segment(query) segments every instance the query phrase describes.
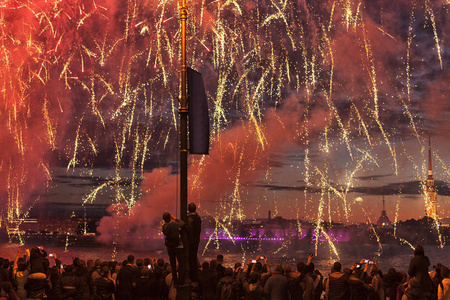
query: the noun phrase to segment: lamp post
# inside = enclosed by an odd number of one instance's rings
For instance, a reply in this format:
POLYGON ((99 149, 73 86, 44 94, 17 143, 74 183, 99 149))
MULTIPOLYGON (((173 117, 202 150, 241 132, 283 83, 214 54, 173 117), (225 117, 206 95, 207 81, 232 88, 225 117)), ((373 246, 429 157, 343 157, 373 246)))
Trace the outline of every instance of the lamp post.
POLYGON ((188 189, 187 174, 188 176, 187 167, 187 158, 188 154, 187 143, 187 121, 188 115, 187 100, 187 78, 186 55, 186 23, 188 15, 188 11, 186 3, 186 0, 181 0, 180 11, 181 33, 181 93, 179 115, 180 113, 180 219, 186 222, 187 214, 187 202, 188 194, 187 196, 188 189))

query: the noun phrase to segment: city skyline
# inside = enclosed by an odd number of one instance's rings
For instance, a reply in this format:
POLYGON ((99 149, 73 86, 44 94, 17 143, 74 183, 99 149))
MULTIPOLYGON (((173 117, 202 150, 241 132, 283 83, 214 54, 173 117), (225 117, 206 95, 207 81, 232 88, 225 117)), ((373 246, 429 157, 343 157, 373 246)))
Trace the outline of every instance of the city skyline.
MULTIPOLYGON (((416 218, 424 216, 429 132, 432 140, 433 174, 438 194, 439 216, 449 217, 450 148, 450 104, 448 100, 450 76, 449 1, 402 0, 296 1, 238 1, 188 1, 188 66, 203 74, 210 113, 211 143, 209 156, 189 155, 189 201, 197 202, 201 213, 222 220, 251 218, 269 211, 287 218, 303 218, 324 221, 331 219, 348 223, 364 221, 368 217, 376 221, 381 211, 381 195, 388 191, 386 207, 390 220, 416 218)), ((113 203, 99 225, 100 239, 112 242, 116 236, 155 230, 164 210, 177 211, 179 134, 180 38, 178 1, 118 0, 47 1, 8 0, 0 6, 0 92, 1 138, 4 144, 0 153, 0 190, 4 219, 22 218, 35 206, 54 198, 73 203, 113 203)))

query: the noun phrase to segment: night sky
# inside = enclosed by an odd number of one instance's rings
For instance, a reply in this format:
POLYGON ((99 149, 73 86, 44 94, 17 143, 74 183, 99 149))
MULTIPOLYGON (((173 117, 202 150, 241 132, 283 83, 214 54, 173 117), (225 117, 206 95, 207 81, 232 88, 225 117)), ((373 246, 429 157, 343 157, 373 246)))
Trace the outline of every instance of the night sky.
MULTIPOLYGON (((200 214, 216 217, 220 220, 259 218, 271 210, 273 215, 314 220, 331 220, 351 223, 377 219, 381 212, 383 194, 391 221, 423 217, 425 210, 423 187, 428 167, 428 134, 431 134, 433 172, 437 184, 440 217, 449 217, 450 148, 449 53, 449 1, 371 1, 277 1, 254 1, 188 1, 188 65, 203 74, 209 103, 211 134, 210 156, 189 156, 189 200, 198 203, 200 214)), ((4 145, 0 151, 0 190, 4 216, 11 218, 21 217, 32 207, 44 202, 119 204, 108 209, 112 216, 102 219, 99 230, 106 242, 134 227, 137 233, 155 228, 165 210, 176 211, 177 189, 179 54, 178 2, 151 0, 10 1, 0 4, 0 91, 1 139, 4 145)))

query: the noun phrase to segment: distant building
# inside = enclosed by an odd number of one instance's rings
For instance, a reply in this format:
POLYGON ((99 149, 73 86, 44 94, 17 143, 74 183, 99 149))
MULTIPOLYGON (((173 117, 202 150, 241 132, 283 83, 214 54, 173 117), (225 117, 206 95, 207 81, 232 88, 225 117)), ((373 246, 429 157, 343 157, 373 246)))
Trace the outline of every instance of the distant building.
POLYGON ((383 197, 383 209, 381 215, 378 220, 377 223, 378 226, 383 227, 387 227, 392 226, 392 223, 388 217, 386 213, 385 207, 385 203, 384 194, 383 197))
POLYGON ((431 151, 431 139, 429 135, 429 164, 428 175, 426 185, 425 197, 426 209, 426 216, 435 220, 439 219, 438 218, 438 211, 437 194, 435 186, 434 181, 432 170, 431 151))

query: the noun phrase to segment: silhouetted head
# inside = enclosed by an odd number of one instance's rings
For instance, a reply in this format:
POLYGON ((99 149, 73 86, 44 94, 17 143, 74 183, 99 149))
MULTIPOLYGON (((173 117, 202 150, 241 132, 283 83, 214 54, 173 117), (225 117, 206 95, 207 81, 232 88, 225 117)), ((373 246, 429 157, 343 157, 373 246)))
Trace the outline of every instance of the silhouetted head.
POLYGON ((389 268, 386 274, 390 276, 390 278, 395 278, 395 277, 397 273, 397 271, 393 268, 389 268))
POLYGON ((414 256, 424 256, 425 254, 424 255, 424 250, 423 246, 419 244, 420 245, 417 245, 414 251, 414 256))
POLYGON ((435 268, 437 274, 441 274, 441 268, 444 266, 440 263, 438 263, 432 267, 435 268))
POLYGON ((261 272, 262 268, 262 264, 259 262, 255 262, 257 263, 253 264, 252 269, 253 272, 261 272))
POLYGON ((134 263, 134 259, 135 259, 134 255, 130 255, 132 254, 128 255, 127 259, 128 263, 133 264, 134 263))
POLYGON ((341 262, 335 262, 333 266, 333 271, 338 272, 340 272, 342 267, 340 263, 341 262))
POLYGON ((139 267, 140 267, 144 266, 144 262, 143 259, 139 258, 136 260, 136 266, 139 267))
POLYGON ((299 261, 298 263, 297 261, 297 270, 298 272, 302 272, 305 267, 305 263, 303 261, 299 261))
POLYGON ((286 264, 284 268, 285 275, 286 274, 292 272, 292 267, 288 264, 286 264))
POLYGON ((3 265, 1 266, 5 269, 9 268, 11 264, 10 263, 9 259, 5 259, 3 265))
POLYGON ((158 258, 157 263, 157 264, 159 267, 163 267, 165 262, 164 263, 164 259, 162 258, 158 258))
POLYGON ((209 270, 209 263, 205 261, 205 262, 202 263, 202 270, 209 270))
POLYGON ((188 204, 188 209, 190 213, 196 212, 196 207, 195 203, 192 202, 188 204))
POLYGON ((217 261, 215 260, 211 260, 210 263, 210 269, 215 270, 217 265, 217 261))
POLYGON ((95 266, 96 268, 100 267, 101 263, 102 263, 100 259, 96 259, 95 262, 95 266))
POLYGON ((77 267, 78 265, 79 258, 78 257, 74 257, 72 261, 73 262, 73 266, 77 267))
POLYGON ((234 266, 235 271, 236 270, 242 266, 243 265, 239 262, 236 262, 234 266))
POLYGON ((280 264, 276 264, 275 267, 275 273, 277 273, 282 274, 283 272, 283 266, 280 264))
POLYGON ((105 266, 103 266, 101 270, 101 272, 102 276, 103 276, 107 277, 109 273, 110 270, 109 267, 105 266))
POLYGON ((20 258, 17 263, 18 269, 18 271, 25 271, 27 265, 25 260, 22 258, 20 258))
POLYGON ((217 259, 216 260, 218 264, 222 264, 224 259, 223 255, 219 254, 218 256, 217 254, 217 259))
POLYGON ((78 268, 84 269, 88 268, 86 266, 86 262, 83 260, 79 259, 77 265, 78 268))
POLYGON ((150 258, 146 257, 145 259, 144 257, 143 264, 143 265, 147 266, 147 265, 151 264, 152 260, 150 258))
MULTIPOLYGON (((16 299, 17 297, 15 293, 14 289, 12 285, 9 281, 5 281, 0 284, 1 291, 2 291, 6 294, 9 295, 7 299, 16 299)), ((5 296, 7 295, 3 295, 5 296)))
POLYGON ((171 217, 171 216, 169 212, 165 212, 163 215, 163 217, 162 217, 164 221, 168 223, 169 221, 170 223, 171 217))

